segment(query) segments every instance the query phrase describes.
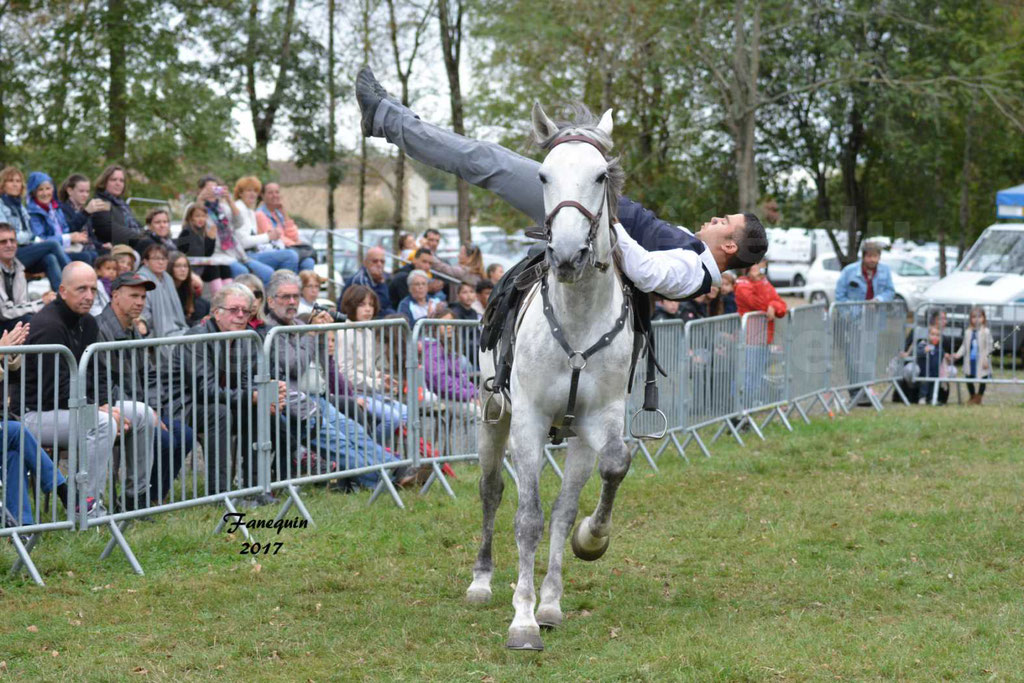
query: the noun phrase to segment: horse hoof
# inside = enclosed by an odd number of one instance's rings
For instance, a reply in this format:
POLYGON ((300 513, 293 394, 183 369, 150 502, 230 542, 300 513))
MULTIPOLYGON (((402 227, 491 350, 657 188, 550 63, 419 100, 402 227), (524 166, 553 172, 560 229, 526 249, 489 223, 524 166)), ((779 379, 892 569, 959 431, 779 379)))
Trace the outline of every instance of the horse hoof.
POLYGON ((600 547, 591 549, 585 548, 582 543, 580 536, 582 526, 588 521, 585 519, 574 528, 571 538, 571 547, 576 557, 585 561, 594 561, 602 557, 608 548, 611 538, 607 536, 602 539, 597 539, 601 541, 600 547))
POLYGON ((466 591, 466 601, 470 604, 486 604, 491 600, 492 594, 491 590, 483 588, 471 587, 466 591))
POLYGON ((542 651, 544 648, 539 632, 535 633, 525 629, 510 629, 506 647, 511 650, 528 651, 542 651))
POLYGON ((535 617, 539 625, 543 628, 553 629, 561 625, 563 618, 561 610, 556 606, 540 606, 537 611, 535 617))

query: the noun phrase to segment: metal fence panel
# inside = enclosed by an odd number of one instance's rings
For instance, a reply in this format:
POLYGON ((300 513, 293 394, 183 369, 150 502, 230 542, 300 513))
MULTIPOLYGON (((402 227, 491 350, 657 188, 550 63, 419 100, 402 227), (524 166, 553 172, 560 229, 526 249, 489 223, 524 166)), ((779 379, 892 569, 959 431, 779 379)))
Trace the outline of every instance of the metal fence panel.
POLYGON ((740 338, 743 346, 737 385, 741 395, 740 402, 742 409, 747 411, 780 404, 787 400, 786 382, 787 378, 787 354, 784 342, 788 333, 788 317, 770 320, 764 312, 749 312, 742 317, 740 338))
MULTIPOLYGON (((651 323, 654 337, 655 357, 667 376, 656 375, 660 410, 664 412, 668 431, 676 431, 686 426, 685 375, 684 320, 664 320, 651 323)), ((634 371, 632 391, 627 399, 626 430, 630 429, 629 419, 643 406, 646 375, 646 360, 641 354, 634 371)), ((638 434, 655 434, 665 428, 665 421, 655 412, 640 411, 632 425, 633 431, 638 434)))
POLYGON ((829 366, 832 349, 829 340, 829 330, 830 324, 827 304, 821 303, 789 309, 788 334, 786 342, 788 353, 789 387, 787 396, 790 401, 795 400, 825 391, 829 388, 830 370, 829 366))
POLYGON ((688 321, 684 327, 686 363, 685 384, 686 424, 688 428, 698 427, 741 412, 736 378, 740 362, 741 340, 741 320, 737 313, 705 319, 688 321))
POLYGON ((894 360, 902 349, 906 312, 903 301, 891 302, 866 301, 862 302, 833 302, 829 312, 832 324, 832 368, 830 385, 836 389, 863 386, 876 382, 894 379, 897 364, 894 360))

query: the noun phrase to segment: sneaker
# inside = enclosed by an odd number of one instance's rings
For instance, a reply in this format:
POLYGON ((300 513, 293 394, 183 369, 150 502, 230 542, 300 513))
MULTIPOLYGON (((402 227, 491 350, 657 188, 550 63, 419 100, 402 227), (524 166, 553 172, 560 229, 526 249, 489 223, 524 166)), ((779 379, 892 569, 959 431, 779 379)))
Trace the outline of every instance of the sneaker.
MULTIPOLYGON (((86 506, 87 516, 90 518, 96 518, 101 517, 107 514, 107 510, 100 499, 92 497, 88 497, 86 500, 86 506)), ((76 513, 80 511, 80 507, 76 505, 76 513)))
POLYGON ((380 101, 389 97, 387 92, 377 80, 369 67, 365 66, 358 73, 356 81, 356 98, 361 114, 361 129, 364 137, 373 137, 373 123, 380 101))

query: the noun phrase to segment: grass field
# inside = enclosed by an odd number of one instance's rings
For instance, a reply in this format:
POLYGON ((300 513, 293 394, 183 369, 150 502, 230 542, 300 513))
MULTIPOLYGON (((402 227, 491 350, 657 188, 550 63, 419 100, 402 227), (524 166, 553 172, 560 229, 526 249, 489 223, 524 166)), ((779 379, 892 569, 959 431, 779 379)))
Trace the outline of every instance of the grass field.
MULTIPOLYGON (((1019 404, 972 408, 888 407, 883 416, 864 409, 832 422, 822 418, 788 436, 772 427, 769 441, 742 448, 721 441, 709 461, 692 452, 690 465, 666 452, 657 476, 638 461, 621 492, 609 554, 594 564, 567 558, 564 627, 545 634, 545 653, 508 652, 503 646, 510 617, 515 554, 512 532, 514 488, 509 485, 499 517, 493 603, 478 609, 462 604, 479 533, 475 467, 461 467, 454 502, 435 489, 425 498, 407 494, 404 513, 385 502, 366 508, 366 497, 311 491, 305 497, 318 527, 259 534, 257 539, 283 542, 280 553, 253 561, 239 554, 242 538, 210 534, 220 512, 211 508, 173 514, 131 528, 128 537, 148 575, 134 576, 119 553, 98 564, 106 533, 56 534, 46 538, 35 555, 47 588, 5 576, 14 554, 6 542, 0 555, 0 677, 27 679, 345 679, 505 681, 532 678, 568 680, 712 680, 817 679, 1008 680, 1024 678, 1023 420, 1019 404)), ((596 479, 584 491, 582 509, 593 508, 598 490, 596 479)), ((545 474, 548 507, 558 480, 545 474)), ((538 561, 538 586, 546 563, 546 544, 538 561)))

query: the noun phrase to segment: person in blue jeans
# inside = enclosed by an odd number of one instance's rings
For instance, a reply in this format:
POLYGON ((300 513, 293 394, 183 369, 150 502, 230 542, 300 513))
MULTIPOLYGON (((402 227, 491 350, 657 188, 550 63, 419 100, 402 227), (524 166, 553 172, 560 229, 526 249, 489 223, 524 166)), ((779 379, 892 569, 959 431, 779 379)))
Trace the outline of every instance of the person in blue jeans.
POLYGON ((182 420, 171 420, 169 411, 165 410, 161 419, 168 428, 155 431, 154 459, 150 479, 149 505, 154 506, 162 504, 170 491, 186 457, 192 450, 194 437, 193 432, 182 420))
POLYGON ((45 272, 53 291, 57 290, 61 281, 61 271, 70 261, 59 243, 39 239, 32 230, 30 217, 22 201, 25 191, 24 177, 18 169, 10 167, 0 170, 0 223, 7 223, 15 229, 18 246, 16 257, 24 265, 27 272, 34 273, 45 272))
POLYGON ((68 504, 66 478, 55 466, 51 458, 40 446, 30 431, 17 421, 0 422, 6 449, 4 460, 3 478, 5 495, 4 505, 20 525, 35 524, 31 502, 31 492, 29 486, 29 474, 33 475, 40 490, 44 493, 55 491, 66 509, 68 504))

